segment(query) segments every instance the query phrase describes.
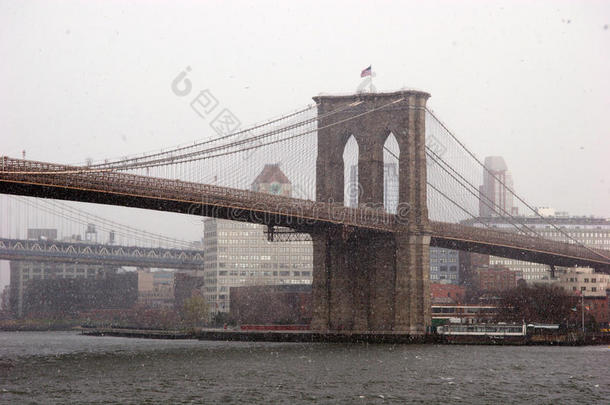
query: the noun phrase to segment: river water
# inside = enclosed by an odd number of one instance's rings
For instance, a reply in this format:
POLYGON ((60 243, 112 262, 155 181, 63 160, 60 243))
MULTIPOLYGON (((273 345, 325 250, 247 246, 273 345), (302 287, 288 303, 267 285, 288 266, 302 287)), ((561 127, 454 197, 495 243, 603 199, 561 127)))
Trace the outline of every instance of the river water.
POLYGON ((183 340, 175 341, 83 336, 75 332, 0 332, 0 403, 18 404, 87 403, 139 404, 143 403, 304 404, 387 404, 391 403, 462 404, 493 404, 516 403, 541 404, 610 404, 610 348, 606 346, 574 347, 535 347, 327 344, 220 342, 183 340))

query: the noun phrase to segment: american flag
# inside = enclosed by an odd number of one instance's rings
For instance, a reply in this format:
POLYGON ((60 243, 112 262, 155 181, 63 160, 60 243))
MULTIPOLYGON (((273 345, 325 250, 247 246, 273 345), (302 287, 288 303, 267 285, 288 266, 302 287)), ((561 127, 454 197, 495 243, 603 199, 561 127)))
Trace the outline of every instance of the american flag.
POLYGON ((372 72, 372 65, 361 71, 361 77, 371 76, 372 72))

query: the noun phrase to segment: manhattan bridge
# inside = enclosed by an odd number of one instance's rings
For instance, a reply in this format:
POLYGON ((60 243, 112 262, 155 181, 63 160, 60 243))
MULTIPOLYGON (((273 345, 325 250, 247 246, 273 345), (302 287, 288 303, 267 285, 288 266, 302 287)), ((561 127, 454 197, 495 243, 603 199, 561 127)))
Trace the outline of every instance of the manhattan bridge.
MULTIPOLYGON (((396 92, 314 97, 314 104, 244 130, 156 152, 73 165, 0 157, 0 193, 56 200, 65 200, 133 207, 248 222, 266 225, 269 240, 281 241, 308 238, 313 242, 313 316, 311 329, 322 332, 332 331, 423 334, 430 324, 429 247, 443 247, 556 266, 588 266, 602 272, 610 273, 610 251, 585 246, 551 223, 558 236, 552 240, 544 238, 510 212, 479 192, 478 187, 484 175, 495 177, 465 145, 426 105, 429 93, 403 89, 396 92), (278 163, 292 183, 292 198, 253 191, 249 187, 255 177, 267 163, 278 163), (387 163, 396 165, 398 175, 395 196, 387 199, 388 188, 383 186, 387 163), (511 230, 499 230, 477 214, 482 205, 512 226, 511 230), (476 226, 461 224, 465 219, 476 226)), ((509 186, 496 177, 497 183, 530 215, 541 215, 509 186)))

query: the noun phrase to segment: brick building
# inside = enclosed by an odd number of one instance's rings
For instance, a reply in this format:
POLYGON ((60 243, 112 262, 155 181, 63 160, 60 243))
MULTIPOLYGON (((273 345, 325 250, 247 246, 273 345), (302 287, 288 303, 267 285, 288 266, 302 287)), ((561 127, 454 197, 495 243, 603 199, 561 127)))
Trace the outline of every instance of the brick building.
POLYGON ((441 304, 460 304, 464 302, 466 291, 465 287, 452 284, 430 283, 430 287, 431 301, 432 305, 441 304))
POLYGON ((517 286, 517 280, 520 279, 519 275, 515 272, 505 267, 497 266, 490 266, 488 267, 481 267, 475 270, 473 276, 473 286, 480 291, 502 291, 513 288, 517 286))

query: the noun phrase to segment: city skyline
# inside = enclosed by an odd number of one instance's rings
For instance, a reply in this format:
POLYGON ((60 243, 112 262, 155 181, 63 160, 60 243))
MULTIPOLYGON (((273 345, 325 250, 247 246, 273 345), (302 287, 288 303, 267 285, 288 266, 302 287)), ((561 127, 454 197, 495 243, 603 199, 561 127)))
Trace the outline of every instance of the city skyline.
POLYGON ((0 369, 3 400, 12 403, 435 403, 599 403, 610 394, 599 350, 610 344, 610 116, 610 0, 448 0, 322 1, 296 2, 225 0, 0 0, 0 137, 0 369))

